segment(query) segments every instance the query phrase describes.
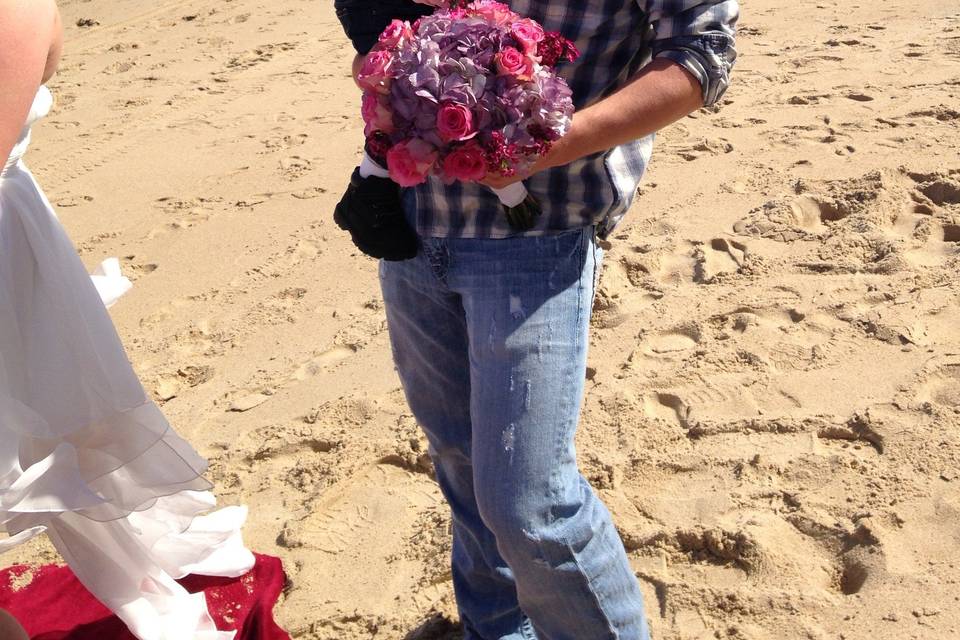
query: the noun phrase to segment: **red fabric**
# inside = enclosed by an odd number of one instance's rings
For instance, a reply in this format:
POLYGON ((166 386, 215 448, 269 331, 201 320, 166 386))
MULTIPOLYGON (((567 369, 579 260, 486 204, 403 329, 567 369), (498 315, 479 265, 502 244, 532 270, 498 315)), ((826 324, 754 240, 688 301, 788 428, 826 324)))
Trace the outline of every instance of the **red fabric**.
MULTIPOLYGON (((9 611, 25 628, 33 640, 136 640, 123 623, 93 597, 79 582, 67 566, 46 565, 34 571, 32 580, 25 587, 17 588, 30 569, 22 564, 0 571, 0 607, 9 611)), ((275 623, 272 611, 286 580, 280 559, 256 553, 256 564, 250 572, 239 578, 218 578, 190 575, 179 582, 191 593, 204 591, 208 608, 219 630, 237 630, 237 640, 290 640, 290 636, 275 623)))

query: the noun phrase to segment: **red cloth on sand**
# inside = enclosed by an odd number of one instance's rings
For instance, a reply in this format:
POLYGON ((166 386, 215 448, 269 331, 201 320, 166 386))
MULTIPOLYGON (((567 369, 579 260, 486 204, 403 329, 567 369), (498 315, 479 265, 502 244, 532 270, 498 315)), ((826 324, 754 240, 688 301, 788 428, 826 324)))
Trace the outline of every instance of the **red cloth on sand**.
MULTIPOLYGON (((136 640, 123 623, 89 593, 66 566, 46 565, 32 571, 33 576, 27 585, 21 587, 19 583, 26 581, 31 571, 28 566, 18 565, 0 571, 0 607, 9 611, 25 628, 33 640, 136 640)), ((237 630, 236 640, 290 640, 289 635, 278 626, 273 618, 273 608, 285 583, 285 578, 280 559, 256 553, 256 564, 252 570, 240 578, 221 578, 191 575, 179 581, 190 593, 204 591, 210 613, 220 630, 237 630)))

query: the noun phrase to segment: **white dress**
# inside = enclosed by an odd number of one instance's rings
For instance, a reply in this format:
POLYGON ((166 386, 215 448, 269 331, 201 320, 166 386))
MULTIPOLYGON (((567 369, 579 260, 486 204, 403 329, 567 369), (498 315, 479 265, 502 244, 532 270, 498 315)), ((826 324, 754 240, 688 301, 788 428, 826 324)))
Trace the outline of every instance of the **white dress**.
POLYGON ((189 573, 235 577, 251 569, 255 559, 243 545, 239 532, 247 514, 244 507, 229 507, 205 516, 216 504, 208 483, 202 476, 207 462, 173 431, 158 408, 149 400, 130 364, 105 307, 130 286, 110 260, 91 278, 22 158, 29 143, 30 126, 49 112, 53 100, 45 87, 41 87, 19 141, 0 173, 0 552, 45 531, 79 579, 142 640, 228 640, 234 633, 217 631, 207 611, 203 593, 190 595, 173 580, 189 573))

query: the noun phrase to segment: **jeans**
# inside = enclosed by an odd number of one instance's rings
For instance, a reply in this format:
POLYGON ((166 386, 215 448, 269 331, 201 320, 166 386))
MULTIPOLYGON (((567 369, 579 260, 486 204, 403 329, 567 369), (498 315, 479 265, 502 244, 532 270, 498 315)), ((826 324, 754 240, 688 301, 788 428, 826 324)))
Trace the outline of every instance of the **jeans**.
POLYGON ((574 441, 584 386, 589 323, 595 282, 601 256, 591 227, 554 235, 500 239, 423 238, 419 256, 404 262, 381 262, 380 276, 394 358, 409 405, 427 435, 439 485, 451 507, 453 518, 452 575, 466 640, 646 640, 649 636, 639 586, 609 513, 577 469, 574 441))

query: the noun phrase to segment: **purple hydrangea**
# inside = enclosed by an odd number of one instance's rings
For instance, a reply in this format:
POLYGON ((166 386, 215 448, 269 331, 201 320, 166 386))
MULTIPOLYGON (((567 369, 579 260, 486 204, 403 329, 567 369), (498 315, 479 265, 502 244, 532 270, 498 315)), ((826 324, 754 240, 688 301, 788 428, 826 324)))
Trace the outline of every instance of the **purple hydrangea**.
MULTIPOLYGON (((393 131, 374 131, 379 147, 387 144, 400 147, 406 161, 418 154, 429 153, 434 163, 431 172, 442 173, 442 167, 464 167, 479 149, 489 160, 489 170, 511 175, 531 163, 569 129, 573 110, 571 91, 551 66, 543 65, 538 42, 532 42, 528 34, 536 34, 539 27, 517 32, 516 25, 526 21, 501 4, 483 0, 458 9, 441 9, 411 25, 397 22, 391 25, 389 40, 385 35, 375 50, 387 52, 391 64, 379 64, 366 79, 362 73, 359 79, 365 90, 385 95, 388 108, 392 110, 393 131), (459 153, 457 162, 444 163, 447 154, 459 153)), ((559 34, 551 34, 543 42, 555 42, 559 34)), ((406 166, 421 166, 412 160, 406 166)))

